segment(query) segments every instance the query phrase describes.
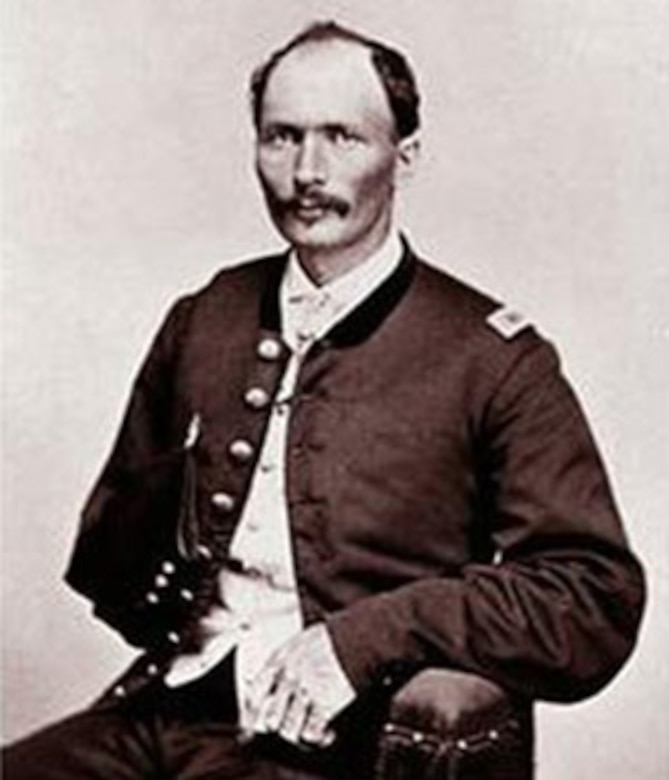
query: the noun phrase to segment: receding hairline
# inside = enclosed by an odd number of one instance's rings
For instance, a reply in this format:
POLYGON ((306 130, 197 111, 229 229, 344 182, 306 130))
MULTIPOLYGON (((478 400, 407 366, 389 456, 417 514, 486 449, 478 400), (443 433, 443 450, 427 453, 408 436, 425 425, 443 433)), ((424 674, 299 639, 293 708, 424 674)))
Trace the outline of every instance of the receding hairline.
POLYGON ((420 128, 420 96, 414 72, 406 55, 394 46, 332 21, 313 23, 270 54, 268 58, 255 69, 252 75, 250 95, 254 123, 257 129, 261 120, 264 97, 271 76, 281 63, 292 54, 308 48, 316 49, 317 45, 330 44, 351 44, 366 52, 375 77, 381 87, 393 118, 395 131, 399 138, 407 137, 420 128))
POLYGON ((329 37, 315 38, 308 38, 299 42, 287 49, 276 59, 271 69, 270 73, 280 66, 282 62, 286 61, 294 55, 298 55, 302 52, 313 50, 342 47, 357 50, 366 55, 369 63, 373 65, 373 57, 374 47, 372 43, 362 39, 333 36, 329 37))
POLYGON ((394 124, 394 115, 386 89, 373 61, 373 50, 362 41, 331 38, 319 40, 308 40, 301 43, 289 51, 276 63, 267 76, 263 91, 262 100, 264 101, 273 78, 284 67, 291 64, 292 60, 308 59, 312 55, 318 56, 318 51, 341 48, 345 49, 356 50, 360 51, 360 63, 367 67, 369 75, 378 88, 378 93, 387 109, 390 122, 394 124))

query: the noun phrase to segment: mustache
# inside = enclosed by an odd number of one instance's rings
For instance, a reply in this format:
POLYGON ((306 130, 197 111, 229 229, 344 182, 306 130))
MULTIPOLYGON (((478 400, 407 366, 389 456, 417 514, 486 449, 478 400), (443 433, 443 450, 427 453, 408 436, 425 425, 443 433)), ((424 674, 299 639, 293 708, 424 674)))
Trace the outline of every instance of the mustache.
POLYGON ((294 213, 306 208, 311 209, 317 209, 330 210, 342 217, 347 215, 350 210, 350 205, 342 199, 336 196, 317 191, 313 191, 285 199, 272 196, 272 204, 281 214, 294 213))

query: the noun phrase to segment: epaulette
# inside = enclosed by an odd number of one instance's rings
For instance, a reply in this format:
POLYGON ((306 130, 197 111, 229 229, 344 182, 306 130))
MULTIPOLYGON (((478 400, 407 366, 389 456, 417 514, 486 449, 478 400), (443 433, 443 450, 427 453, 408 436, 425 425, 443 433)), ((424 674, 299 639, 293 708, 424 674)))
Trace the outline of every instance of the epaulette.
POLYGON ((507 340, 513 339, 516 335, 526 327, 530 325, 529 319, 523 314, 503 304, 486 318, 486 323, 502 337, 507 340))

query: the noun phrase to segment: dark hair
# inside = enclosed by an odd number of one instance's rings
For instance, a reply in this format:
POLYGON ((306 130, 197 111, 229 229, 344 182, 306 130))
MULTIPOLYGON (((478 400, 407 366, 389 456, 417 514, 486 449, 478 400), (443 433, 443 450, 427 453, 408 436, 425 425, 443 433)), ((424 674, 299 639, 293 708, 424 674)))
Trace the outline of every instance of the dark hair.
POLYGON ((263 98, 269 78, 277 66, 286 55, 304 44, 334 41, 353 42, 369 49, 372 63, 380 78, 394 117, 396 132, 401 139, 410 135, 420 126, 419 107, 420 99, 414 74, 405 56, 395 49, 342 26, 332 21, 314 23, 291 39, 288 43, 271 54, 267 61, 254 72, 251 79, 251 103, 253 120, 257 130, 260 124, 263 98))

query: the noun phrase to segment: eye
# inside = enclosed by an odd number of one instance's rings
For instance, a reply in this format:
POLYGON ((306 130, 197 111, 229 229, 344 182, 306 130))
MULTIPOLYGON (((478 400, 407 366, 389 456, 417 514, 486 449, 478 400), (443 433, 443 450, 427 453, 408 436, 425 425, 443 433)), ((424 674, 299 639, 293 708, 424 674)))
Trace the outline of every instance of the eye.
POLYGON ((261 134, 261 141, 263 145, 277 149, 292 145, 299 143, 300 135, 296 129, 287 126, 279 125, 274 126, 270 126, 264 129, 261 134))
POLYGON ((352 148, 363 142, 363 139, 354 131, 344 126, 331 126, 326 129, 326 135, 329 141, 334 145, 343 148, 352 148))

